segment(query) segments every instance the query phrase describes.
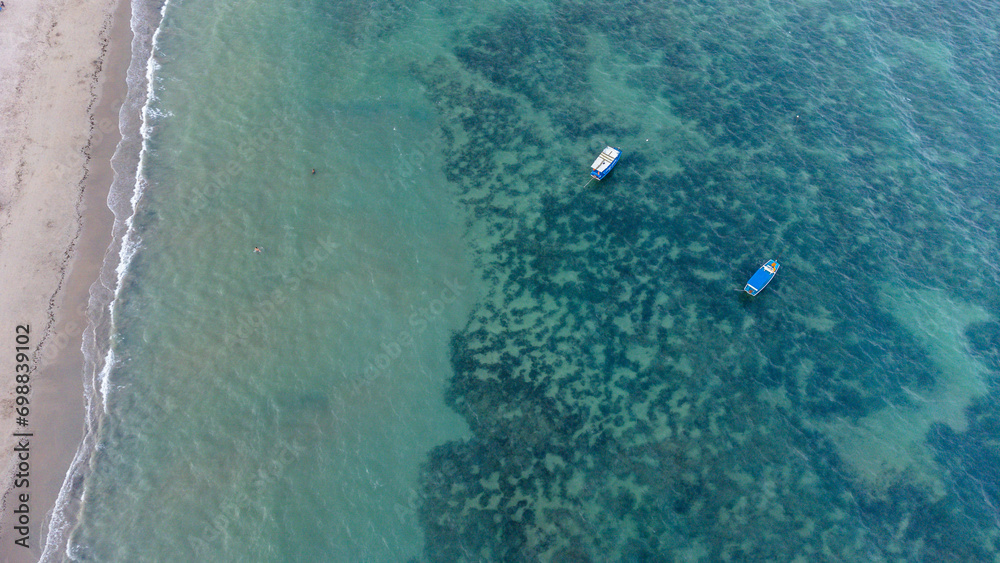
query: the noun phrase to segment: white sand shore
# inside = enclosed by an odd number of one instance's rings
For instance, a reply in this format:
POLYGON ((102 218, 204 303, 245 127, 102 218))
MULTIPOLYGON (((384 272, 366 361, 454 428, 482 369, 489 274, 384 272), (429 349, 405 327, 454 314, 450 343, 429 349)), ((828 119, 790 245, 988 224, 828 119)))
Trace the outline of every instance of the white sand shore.
POLYGON ((37 561, 42 549, 44 525, 82 435, 83 419, 81 338, 89 286, 96 278, 111 236, 111 214, 105 203, 112 178, 109 159, 118 140, 117 112, 125 92, 125 75, 130 47, 129 4, 118 0, 5 0, 6 8, 0 14, 0 339, 7 342, 0 387, 0 491, 5 492, 0 521, 0 561, 37 561), (17 425, 16 327, 29 326, 30 385, 28 426, 17 425), (29 432, 28 486, 14 487, 18 465, 16 432, 29 432), (29 494, 28 550, 14 543, 22 534, 16 529, 20 494, 29 494))

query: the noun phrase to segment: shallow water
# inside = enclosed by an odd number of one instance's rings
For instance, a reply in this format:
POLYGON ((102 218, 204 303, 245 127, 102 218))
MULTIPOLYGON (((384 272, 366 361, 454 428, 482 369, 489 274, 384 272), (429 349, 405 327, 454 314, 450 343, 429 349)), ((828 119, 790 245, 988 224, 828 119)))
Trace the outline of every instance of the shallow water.
POLYGON ((986 3, 787 4, 770 2, 606 3, 217 3, 169 3, 154 53, 157 68, 134 229, 135 250, 114 303, 113 364, 107 375, 103 417, 68 552, 72 560, 502 560, 993 560, 997 551, 996 415, 992 412, 1000 363, 998 215, 998 8, 986 3), (622 162, 604 181, 587 184, 587 166, 606 143, 623 149, 622 162), (738 291, 761 263, 771 257, 783 263, 777 278, 756 298, 738 291), (593 16, 614 13, 616 26, 593 16))

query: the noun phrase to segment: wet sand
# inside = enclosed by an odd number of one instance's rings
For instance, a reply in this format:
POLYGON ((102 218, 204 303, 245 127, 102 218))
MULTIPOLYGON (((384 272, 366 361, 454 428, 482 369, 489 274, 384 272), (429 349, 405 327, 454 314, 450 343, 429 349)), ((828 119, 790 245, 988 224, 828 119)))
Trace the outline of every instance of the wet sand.
POLYGON ((0 330, 8 332, 8 372, 14 373, 14 344, 16 325, 30 325, 30 385, 28 425, 19 427, 15 410, 16 389, 13 376, 4 379, 0 391, 0 486, 4 493, 0 527, 0 562, 38 561, 55 502, 84 432, 83 361, 81 347, 90 290, 98 275, 110 242, 113 216, 106 203, 113 176, 110 160, 119 140, 118 115, 126 90, 125 75, 130 55, 129 2, 106 0, 72 2, 10 3, 0 15, 3 34, 0 50, 2 137, 0 141, 0 320, 0 330), (14 448, 28 440, 28 485, 15 488, 15 475, 20 471, 14 448), (13 511, 27 503, 28 529, 27 549, 14 542, 23 536, 13 511), (20 503, 21 494, 28 494, 28 502, 20 503))

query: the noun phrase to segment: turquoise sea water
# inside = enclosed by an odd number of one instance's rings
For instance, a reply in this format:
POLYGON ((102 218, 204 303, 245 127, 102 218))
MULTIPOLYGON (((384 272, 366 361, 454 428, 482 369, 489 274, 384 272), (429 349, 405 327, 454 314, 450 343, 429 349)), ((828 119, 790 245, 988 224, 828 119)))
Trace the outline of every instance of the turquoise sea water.
POLYGON ((133 25, 152 47, 152 94, 147 101, 143 53, 134 87, 146 107, 138 179, 113 194, 121 209, 121 277, 109 281, 109 342, 94 347, 93 426, 53 522, 46 558, 88 561, 993 561, 1000 551, 997 390, 1000 332, 1000 183, 1000 6, 983 2, 309 2, 171 2, 164 7, 136 4, 133 25), (606 143, 623 149, 622 162, 601 184, 588 183, 588 165, 606 143), (738 290, 769 257, 783 263, 778 277, 755 299, 738 290))

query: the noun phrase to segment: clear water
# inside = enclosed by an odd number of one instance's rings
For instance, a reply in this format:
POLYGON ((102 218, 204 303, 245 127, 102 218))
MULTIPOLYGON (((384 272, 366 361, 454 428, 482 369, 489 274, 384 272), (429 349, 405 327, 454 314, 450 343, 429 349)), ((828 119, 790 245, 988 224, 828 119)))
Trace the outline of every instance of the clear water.
POLYGON ((105 561, 847 560, 988 561, 998 556, 997 376, 1000 371, 999 133, 998 5, 980 2, 853 3, 707 2, 668 3, 173 2, 167 5, 153 52, 156 68, 129 258, 113 306, 112 360, 100 383, 100 422, 76 498, 64 511, 72 534, 52 558, 105 561), (588 165, 606 143, 623 149, 622 162, 604 181, 588 184, 588 165), (739 292, 748 277, 770 257, 783 263, 777 278, 755 299, 739 292))

